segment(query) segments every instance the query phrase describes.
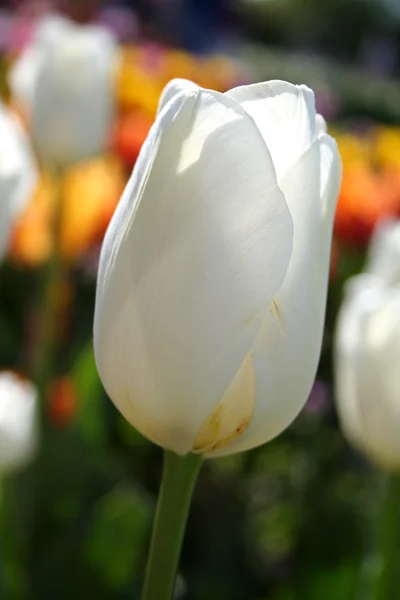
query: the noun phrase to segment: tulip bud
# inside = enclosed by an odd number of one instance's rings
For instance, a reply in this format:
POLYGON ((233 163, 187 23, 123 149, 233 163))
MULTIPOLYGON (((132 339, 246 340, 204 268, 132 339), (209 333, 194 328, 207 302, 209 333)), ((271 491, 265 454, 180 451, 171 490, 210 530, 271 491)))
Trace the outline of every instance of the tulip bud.
POLYGON ((389 219, 384 219, 378 223, 370 242, 366 271, 377 276, 382 278, 388 285, 400 283, 400 221, 389 219))
POLYGON ((61 17, 45 17, 37 29, 32 42, 25 50, 12 69, 10 77, 10 87, 16 100, 24 110, 31 125, 32 135, 39 154, 45 164, 61 167, 87 159, 103 151, 107 143, 114 116, 114 77, 118 62, 119 51, 116 42, 110 32, 101 26, 76 24, 61 17))
POLYGON ((5 106, 0 103, 0 260, 8 248, 12 227, 17 217, 27 204, 34 189, 37 174, 33 156, 29 146, 29 141, 19 121, 5 106))
POLYGON ((277 81, 236 88, 224 94, 181 82, 172 81, 163 93, 157 118, 141 151, 131 177, 107 231, 102 250, 98 277, 94 327, 95 360, 107 393, 128 421, 152 441, 181 455, 193 451, 207 456, 220 456, 252 448, 274 438, 295 418, 307 399, 314 380, 320 352, 325 309, 333 217, 341 175, 341 165, 335 141, 326 134, 324 120, 316 114, 313 93, 308 88, 277 81))
POLYGON ((37 404, 37 390, 29 381, 23 380, 13 373, 9 372, 0 372, 0 474, 12 472, 24 467, 33 457, 37 448, 38 436, 36 416, 37 404))
POLYGON ((382 279, 371 274, 361 274, 348 282, 344 299, 337 322, 335 342, 335 381, 337 408, 344 433, 351 443, 379 466, 391 470, 400 468, 400 417, 398 395, 400 380, 400 286, 387 287, 382 279))

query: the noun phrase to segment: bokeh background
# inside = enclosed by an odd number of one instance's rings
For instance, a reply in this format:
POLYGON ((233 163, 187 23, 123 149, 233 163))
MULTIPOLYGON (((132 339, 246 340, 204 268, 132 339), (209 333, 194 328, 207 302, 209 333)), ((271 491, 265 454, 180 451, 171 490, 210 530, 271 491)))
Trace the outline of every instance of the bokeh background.
MULTIPOLYGON (((345 280, 362 269, 369 238, 379 218, 400 213, 400 3, 396 0, 184 0, 80 1, 11 0, 0 3, 1 96, 12 104, 5 73, 29 41, 38 18, 55 7, 79 22, 100 22, 117 34, 125 56, 114 85, 119 107, 107 154, 69 170, 62 183, 61 265, 54 292, 57 328, 54 334, 52 380, 45 397, 46 426, 42 431, 38 457, 23 471, 12 475, 7 483, 7 512, 2 511, 0 553, 0 598, 117 600, 138 598, 162 466, 162 451, 145 440, 123 419, 106 396, 96 373, 91 339, 97 262, 103 235, 154 118, 160 92, 168 79, 181 76, 222 91, 243 83, 276 78, 307 84, 315 90, 318 110, 325 116, 332 134, 337 138, 344 162, 344 176, 335 222, 325 334, 317 379, 305 408, 286 433, 262 448, 220 460, 208 461, 201 472, 188 524, 176 594, 181 600, 340 600, 363 598, 355 593, 373 565, 373 540, 381 489, 381 475, 349 447, 340 433, 333 398, 332 373, 332 334, 345 280)), ((40 292, 51 252, 52 188, 44 172, 32 199, 16 225, 9 254, 0 269, 0 367, 31 375, 43 316, 40 292)))

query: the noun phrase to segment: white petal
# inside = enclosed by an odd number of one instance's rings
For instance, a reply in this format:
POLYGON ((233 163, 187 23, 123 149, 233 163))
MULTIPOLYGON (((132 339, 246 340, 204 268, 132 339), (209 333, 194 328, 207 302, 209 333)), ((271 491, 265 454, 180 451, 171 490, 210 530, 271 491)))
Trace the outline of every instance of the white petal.
POLYGON ((230 445, 234 439, 241 436, 246 429, 253 414, 255 397, 254 382, 254 371, 252 357, 248 354, 236 374, 234 378, 224 393, 217 406, 202 427, 198 435, 192 448, 193 452, 204 454, 212 452, 230 445))
POLYGON ((380 305, 375 308, 371 309, 364 321, 358 341, 359 345, 359 355, 356 367, 357 387, 362 438, 362 442, 365 452, 382 467, 392 469, 400 469, 400 438, 399 434, 400 416, 399 389, 400 357, 400 290, 398 289, 382 294, 380 305))
POLYGON ((396 220, 384 220, 379 223, 374 232, 370 243, 366 268, 366 271, 382 278, 388 285, 400 282, 400 221, 396 220))
POLYGON ((252 352, 255 372, 255 408, 249 426, 242 436, 226 448, 211 455, 216 456, 244 450, 260 445, 277 436, 297 415, 306 401, 315 378, 321 347, 325 312, 333 215, 340 184, 340 159, 333 141, 327 135, 317 140, 280 182, 280 187, 284 191, 294 223, 294 244, 289 268, 283 284, 272 303, 252 352), (331 161, 326 160, 330 153, 331 161), (324 195, 321 200, 321 187, 324 195), (329 212, 323 208, 329 206, 329 212))
POLYGON ((0 104, 0 259, 6 250, 14 221, 27 204, 33 192, 37 177, 36 167, 27 136, 17 118, 7 109, 0 104))
POLYGON ((298 86, 282 81, 269 81, 248 86, 243 86, 230 90, 227 94, 239 101, 256 123, 266 142, 272 156, 278 179, 282 178, 286 172, 312 144, 317 135, 316 116, 314 94, 309 88, 303 85, 298 86))
POLYGON ((38 437, 36 416, 37 402, 37 390, 30 382, 22 380, 10 372, 1 372, 0 377, 0 474, 11 472, 23 467, 32 458, 37 447, 38 437))
POLYGON ((62 166, 89 158, 105 149, 113 120, 115 107, 114 98, 114 75, 120 56, 116 42, 109 32, 97 26, 76 26, 71 24, 50 48, 44 52, 35 48, 40 55, 39 65, 31 76, 34 80, 31 105, 32 134, 39 153, 45 164, 56 164, 62 166))
POLYGON ((362 449, 362 432, 359 402, 359 396, 357 387, 358 373, 357 367, 359 344, 362 322, 362 313, 343 306, 338 317, 336 325, 334 351, 334 369, 335 383, 334 387, 336 403, 342 427, 347 437, 358 447, 362 449))
MULTIPOLYGON (((322 205, 322 219, 323 225, 328 227, 329 235, 325 240, 324 248, 326 253, 330 254, 331 242, 331 234, 333 223, 342 177, 342 164, 336 141, 328 135, 322 133, 319 137, 321 155, 320 156, 320 190, 322 205)), ((323 226, 322 231, 322 236, 326 233, 323 226)))
POLYGON ((268 305, 283 281, 290 258, 292 245, 292 220, 282 193, 278 187, 269 153, 254 123, 235 101, 217 93, 202 90, 189 96, 183 104, 179 94, 164 108, 152 131, 147 171, 141 161, 139 171, 135 169, 127 191, 123 197, 104 244, 99 272, 94 331, 97 366, 105 388, 126 418, 151 439, 163 446, 184 454, 191 449, 203 425, 217 406, 246 356, 258 331, 268 305))
POLYGON ((187 97, 190 93, 195 92, 199 90, 199 86, 191 81, 185 79, 177 78, 170 81, 164 88, 161 94, 158 105, 157 114, 159 114, 163 108, 167 105, 170 100, 179 94, 184 92, 187 97))
POLYGON ((41 64, 42 52, 37 48, 28 48, 18 60, 13 65, 9 73, 8 79, 13 98, 21 109, 29 116, 32 109, 36 78, 41 64))
POLYGON ((363 428, 361 414, 359 387, 359 379, 362 375, 363 347, 361 341, 367 317, 380 301, 382 297, 382 286, 380 281, 368 275, 362 274, 347 281, 344 299, 337 320, 334 341, 334 363, 335 397, 339 415, 344 432, 356 447, 363 448, 363 428))
POLYGON ((42 65, 48 55, 52 53, 53 49, 57 44, 60 36, 65 35, 71 23, 68 20, 58 15, 47 15, 39 21, 34 33, 32 42, 28 44, 20 56, 13 64, 8 75, 8 79, 13 98, 26 113, 30 117, 32 110, 37 80, 42 65))
POLYGON ((60 14, 56 13, 47 13, 38 21, 33 37, 32 44, 38 44, 48 48, 54 44, 56 44, 59 37, 64 34, 67 29, 74 26, 72 21, 60 14))
POLYGON ((318 137, 326 133, 327 133, 327 125, 325 120, 320 114, 316 114, 316 129, 317 137, 318 137))

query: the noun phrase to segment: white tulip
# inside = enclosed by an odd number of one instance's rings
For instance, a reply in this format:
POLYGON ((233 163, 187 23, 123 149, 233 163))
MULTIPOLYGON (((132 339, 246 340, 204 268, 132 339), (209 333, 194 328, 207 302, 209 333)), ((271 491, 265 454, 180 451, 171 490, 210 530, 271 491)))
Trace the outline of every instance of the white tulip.
POLYGON ((13 224, 20 213, 25 207, 33 192, 37 177, 36 167, 27 136, 18 120, 5 106, 0 103, 0 259, 5 255, 9 242, 13 224))
POLYGON ((41 159, 47 164, 62 167, 88 158, 105 150, 114 117, 115 83, 115 72, 118 65, 119 53, 117 42, 108 30, 98 25, 78 25, 62 17, 51 16, 44 18, 38 27, 31 43, 16 62, 10 74, 10 87, 15 98, 25 111, 30 121, 34 141, 41 159))
POLYGON ((400 285, 387 286, 382 278, 371 274, 362 274, 350 280, 347 285, 345 296, 338 318, 335 341, 335 386, 338 411, 344 433, 352 444, 367 455, 373 462, 387 469, 400 469, 400 405, 399 398, 400 376, 400 285))
POLYGON ((37 449, 38 440, 37 419, 37 390, 29 381, 23 380, 11 372, 0 372, 0 475, 18 470, 26 466, 33 457, 37 449))
POLYGON ((163 94, 161 108, 107 232, 102 249, 97 288, 94 329, 95 356, 100 376, 111 399, 131 424, 157 444, 181 454, 193 451, 208 456, 219 456, 252 448, 274 438, 294 419, 306 401, 314 379, 320 352, 326 299, 332 224, 341 175, 341 165, 335 141, 326 134, 323 119, 316 115, 312 90, 278 81, 240 87, 223 94, 173 80, 163 94))
POLYGON ((34 99, 36 83, 42 63, 46 58, 46 54, 52 51, 57 44, 58 37, 64 35, 69 23, 63 16, 49 14, 42 18, 38 23, 34 32, 32 41, 27 45, 17 61, 13 65, 9 72, 9 82, 13 95, 19 106, 27 115, 31 115, 34 99))
POLYGON ((366 268, 367 272, 380 277, 388 284, 400 283, 400 221, 390 219, 386 219, 379 222, 374 232, 370 243, 366 268))

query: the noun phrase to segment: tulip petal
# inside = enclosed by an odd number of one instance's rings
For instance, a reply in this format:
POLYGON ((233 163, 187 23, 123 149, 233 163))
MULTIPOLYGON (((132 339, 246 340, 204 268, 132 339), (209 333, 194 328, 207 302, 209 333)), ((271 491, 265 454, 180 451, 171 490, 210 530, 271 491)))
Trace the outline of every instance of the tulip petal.
POLYGON ((386 219, 379 222, 374 231, 369 247, 367 264, 366 268, 367 272, 379 276, 389 285, 400 282, 400 223, 398 220, 386 219))
POLYGON ((17 118, 0 104, 0 259, 7 247, 10 238, 12 226, 15 220, 27 204, 34 189, 37 177, 36 167, 27 136, 17 118))
POLYGON ((327 125, 325 119, 320 114, 316 114, 316 131, 317 137, 321 136, 323 134, 327 133, 327 125))
POLYGON ((321 233, 325 251, 329 255, 331 246, 331 235, 334 216, 342 178, 342 164, 336 141, 329 135, 324 134, 318 137, 320 144, 320 191, 322 203, 322 217, 323 225, 328 227, 329 236, 324 238, 326 231, 322 228, 321 233))
POLYGON ((249 449, 262 444, 277 436, 296 416, 306 401, 314 380, 320 353, 324 321, 333 216, 341 178, 341 165, 335 142, 329 136, 323 135, 308 150, 279 183, 284 192, 294 221, 294 243, 291 261, 285 280, 270 307, 252 351, 255 374, 255 406, 252 418, 243 436, 224 449, 214 452, 209 456, 220 456, 249 449))
POLYGON ((248 427, 254 408, 254 369, 251 355, 248 354, 232 382, 224 394, 213 414, 209 417, 199 433, 194 444, 193 451, 199 453, 203 453, 213 451, 227 446, 235 439, 241 436, 243 432, 248 427))
POLYGON ((391 470, 400 468, 400 445, 399 428, 400 412, 398 382, 400 363, 399 341, 400 337, 400 288, 397 286, 383 293, 380 300, 375 308, 371 308, 365 317, 358 341, 358 361, 352 366, 357 369, 356 373, 357 381, 357 398, 361 424, 362 444, 365 451, 380 467, 391 470))
POLYGON ((199 86, 191 81, 189 80, 179 78, 175 78, 170 81, 164 88, 161 94, 158 105, 157 114, 159 114, 172 98, 184 92, 186 97, 191 93, 199 90, 199 86))
POLYGON ((241 86, 231 90, 226 94, 238 101, 255 121, 270 151, 277 175, 278 181, 310 146, 316 138, 317 130, 314 94, 309 88, 303 85, 298 86, 282 81, 276 80, 245 86, 241 86))
POLYGON ((103 27, 92 25, 80 26, 65 20, 50 19, 43 24, 36 36, 17 62, 10 76, 10 83, 17 100, 27 114, 38 153, 46 166, 63 167, 89 158, 105 150, 114 116, 114 77, 120 58, 119 49, 111 33, 103 27))
POLYGON ((38 48, 28 48, 20 58, 15 63, 10 70, 8 77, 9 83, 13 98, 19 109, 23 111, 25 117, 30 115, 34 95, 35 85, 35 81, 41 65, 42 54, 42 50, 38 48))
POLYGON ((37 390, 34 385, 27 380, 23 380, 12 372, 2 371, 0 375, 0 475, 13 472, 24 467, 33 458, 38 446, 37 405, 37 390))
POLYGON ((292 245, 292 220, 283 195, 277 184, 271 158, 257 127, 237 102, 217 92, 200 90, 189 95, 182 104, 182 93, 168 103, 159 116, 141 157, 115 215, 105 241, 100 266, 96 304, 94 334, 97 366, 106 390, 127 419, 152 440, 179 453, 186 453, 192 448, 203 425, 210 418, 243 362, 259 330, 269 303, 281 286, 290 260, 292 245))
POLYGON ((379 304, 382 297, 382 286, 380 280, 368 274, 361 274, 349 280, 346 285, 346 294, 337 320, 334 345, 335 383, 335 396, 342 427, 349 440, 360 449, 364 449, 363 423, 358 382, 363 372, 363 356, 365 349, 364 345, 361 341, 366 328, 366 322, 371 311, 379 304))
POLYGON ((36 83, 39 72, 45 59, 48 54, 53 52, 60 38, 67 33, 70 25, 68 20, 59 15, 49 14, 40 19, 34 32, 33 40, 24 50, 24 51, 13 64, 8 74, 8 79, 13 98, 15 99, 19 107, 26 115, 30 117, 32 110, 32 104, 34 100, 36 83))

